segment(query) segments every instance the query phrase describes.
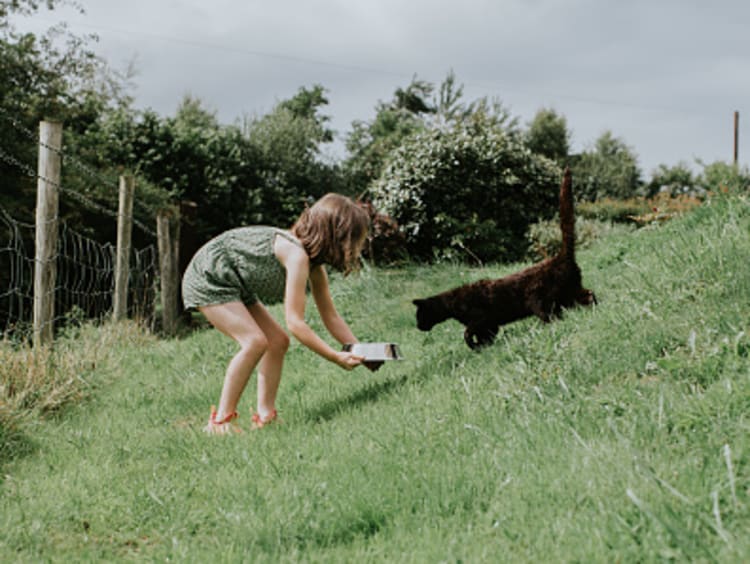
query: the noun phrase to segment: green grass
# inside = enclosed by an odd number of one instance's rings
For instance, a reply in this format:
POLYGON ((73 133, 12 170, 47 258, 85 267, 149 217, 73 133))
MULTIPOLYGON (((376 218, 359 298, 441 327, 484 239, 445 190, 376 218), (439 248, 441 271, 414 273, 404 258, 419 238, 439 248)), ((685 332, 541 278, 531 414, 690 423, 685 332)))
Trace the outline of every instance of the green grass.
MULTIPOLYGON (((411 300, 478 278, 504 275, 522 265, 475 268, 449 264, 393 270, 369 270, 347 280, 333 279, 333 295, 340 310, 361 339, 398 341, 407 359, 371 373, 362 368, 346 373, 295 344, 290 348, 278 403, 285 424, 234 437, 208 438, 199 431, 216 399, 233 345, 216 331, 198 331, 183 338, 132 349, 95 371, 95 388, 86 401, 23 428, 33 451, 6 463, 0 493, 0 561, 141 560, 284 562, 482 562, 747 561, 750 557, 750 207, 747 197, 718 197, 690 214, 660 227, 607 237, 580 254, 585 283, 598 293, 598 307, 569 311, 561 321, 546 325, 532 319, 505 327, 495 345, 477 354, 464 346, 461 327, 451 320, 424 334, 416 331, 411 300)), ((254 381, 243 398, 241 423, 248 427, 254 381)))

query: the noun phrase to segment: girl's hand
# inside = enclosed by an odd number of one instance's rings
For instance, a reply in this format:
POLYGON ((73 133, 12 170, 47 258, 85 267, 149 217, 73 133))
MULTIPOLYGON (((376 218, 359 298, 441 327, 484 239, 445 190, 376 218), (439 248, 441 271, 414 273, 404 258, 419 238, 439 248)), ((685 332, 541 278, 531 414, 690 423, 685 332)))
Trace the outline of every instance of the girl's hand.
POLYGON ((342 351, 336 353, 336 357, 334 362, 341 367, 347 370, 351 370, 362 363, 364 357, 353 354, 349 352, 342 351))

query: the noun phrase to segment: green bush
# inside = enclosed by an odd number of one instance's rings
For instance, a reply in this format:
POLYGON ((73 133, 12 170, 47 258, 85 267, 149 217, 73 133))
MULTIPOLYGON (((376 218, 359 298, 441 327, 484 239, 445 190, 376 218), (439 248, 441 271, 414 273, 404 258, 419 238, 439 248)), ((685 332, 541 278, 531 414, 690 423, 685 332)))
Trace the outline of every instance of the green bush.
POLYGON ((644 225, 656 220, 661 221, 680 215, 700 205, 702 200, 696 197, 685 194, 673 196, 668 192, 661 192, 653 197, 647 198, 640 197, 621 200, 606 198, 593 202, 582 202, 577 207, 577 213, 579 217, 603 221, 622 223, 633 223, 644 225))
POLYGON ((396 220, 405 233, 407 250, 412 257, 425 260, 440 258, 471 259, 483 261, 516 260, 525 256, 527 245, 525 235, 529 225, 541 217, 551 217, 558 208, 558 195, 561 172, 555 163, 544 157, 532 153, 517 136, 507 133, 480 113, 468 121, 444 128, 436 128, 418 133, 406 140, 392 155, 388 165, 372 187, 373 200, 376 207, 396 220))
POLYGON ((661 163, 653 173, 651 181, 645 186, 645 195, 652 196, 665 193, 674 196, 686 194, 691 195, 701 196, 705 195, 705 189, 697 185, 697 179, 687 164, 679 161, 676 165, 670 166, 661 163))
POLYGON ((704 168, 698 179, 698 184, 704 189, 712 192, 729 190, 734 192, 750 190, 750 170, 745 166, 742 167, 721 161, 718 161, 710 164, 701 163, 704 168))
POLYGON ((602 221, 626 223, 631 221, 631 217, 641 215, 650 212, 652 207, 646 199, 642 198, 617 199, 609 198, 604 198, 595 202, 581 202, 577 207, 577 214, 581 217, 594 220, 602 221))
MULTIPOLYGON (((554 255, 560 251, 562 244, 562 235, 558 218, 549 220, 543 220, 531 225, 527 234, 529 248, 527 258, 533 261, 539 261, 554 255)), ((616 226, 608 221, 576 217, 576 249, 582 249, 588 247, 596 240, 609 235, 616 230, 633 229, 628 227, 616 226)))

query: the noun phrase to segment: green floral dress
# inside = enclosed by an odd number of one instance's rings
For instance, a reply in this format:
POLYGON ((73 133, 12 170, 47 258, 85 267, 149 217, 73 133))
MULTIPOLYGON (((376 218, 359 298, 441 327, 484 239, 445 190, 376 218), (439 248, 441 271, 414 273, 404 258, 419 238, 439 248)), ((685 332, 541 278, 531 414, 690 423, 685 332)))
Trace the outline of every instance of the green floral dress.
POLYGON ((283 301, 286 277, 286 270, 274 254, 273 247, 276 236, 281 236, 302 247, 301 243, 288 231, 266 226, 251 226, 229 230, 211 240, 198 250, 188 265, 182 280, 183 303, 186 309, 238 301, 251 305, 259 301, 267 305, 283 301))

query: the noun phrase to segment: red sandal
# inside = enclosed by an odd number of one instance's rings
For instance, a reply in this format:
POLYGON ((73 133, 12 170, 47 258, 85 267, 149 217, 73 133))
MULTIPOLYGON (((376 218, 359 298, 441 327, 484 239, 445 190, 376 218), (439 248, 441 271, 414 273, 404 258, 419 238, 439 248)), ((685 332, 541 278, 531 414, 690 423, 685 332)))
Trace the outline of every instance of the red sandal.
POLYGON ((252 422, 252 429, 255 430, 260 429, 266 425, 278 421, 278 414, 276 409, 273 409, 269 416, 264 419, 262 419, 259 413, 254 413, 251 418, 252 422))
POLYGON ((207 424, 203 430, 210 435, 224 435, 230 433, 240 433, 241 429, 231 421, 238 419, 239 415, 236 410, 220 420, 216 420, 217 413, 214 405, 211 408, 211 414, 207 424))

